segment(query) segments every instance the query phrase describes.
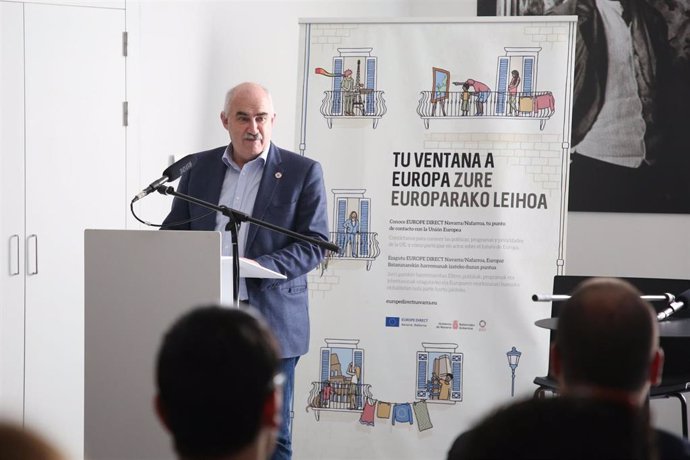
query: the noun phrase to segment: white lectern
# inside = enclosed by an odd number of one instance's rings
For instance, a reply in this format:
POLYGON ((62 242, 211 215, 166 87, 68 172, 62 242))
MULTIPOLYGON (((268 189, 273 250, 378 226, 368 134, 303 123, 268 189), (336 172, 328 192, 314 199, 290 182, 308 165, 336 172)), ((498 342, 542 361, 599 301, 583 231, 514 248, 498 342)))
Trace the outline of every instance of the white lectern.
MULTIPOLYGON (((196 306, 212 303, 232 304, 232 264, 220 257, 221 237, 219 232, 123 230, 85 230, 85 237, 85 434, 85 457, 91 460, 118 459, 173 459, 171 439, 156 419, 152 403, 155 390, 155 357, 164 331, 183 313, 196 306)), ((262 267, 251 261, 240 260, 241 277, 280 278, 284 276, 262 267)))

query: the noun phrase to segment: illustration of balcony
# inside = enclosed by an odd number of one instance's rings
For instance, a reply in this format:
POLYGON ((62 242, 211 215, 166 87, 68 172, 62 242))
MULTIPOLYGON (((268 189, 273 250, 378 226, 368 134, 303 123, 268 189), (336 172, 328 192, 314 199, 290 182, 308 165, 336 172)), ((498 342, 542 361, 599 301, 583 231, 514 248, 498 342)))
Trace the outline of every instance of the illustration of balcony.
POLYGON ((316 420, 318 421, 320 417, 320 411, 349 412, 362 412, 366 398, 373 398, 370 384, 357 384, 351 383, 346 380, 341 381, 335 380, 329 380, 321 382, 312 382, 312 387, 309 394, 306 410, 313 409, 316 420))
POLYGON ((334 90, 328 91, 324 91, 325 96, 321 106, 320 111, 326 120, 329 128, 332 128, 333 119, 371 119, 373 124, 373 129, 376 129, 378 122, 385 114, 387 110, 383 94, 385 92, 368 88, 360 88, 359 90, 351 91, 334 90))
POLYGON ((505 92, 491 92, 481 93, 457 91, 448 92, 446 97, 432 101, 433 91, 420 91, 421 95, 417 109, 417 113, 424 122, 424 126, 427 130, 431 119, 470 119, 493 118, 520 120, 539 120, 539 130, 544 130, 546 122, 555 112, 555 106, 553 94, 548 91, 519 92, 512 94, 505 92))
POLYGON ((355 233, 339 232, 330 232, 330 241, 338 245, 340 252, 328 252, 325 262, 326 268, 330 259, 349 260, 366 261, 366 269, 370 270, 372 262, 381 254, 376 232, 359 232, 355 233))

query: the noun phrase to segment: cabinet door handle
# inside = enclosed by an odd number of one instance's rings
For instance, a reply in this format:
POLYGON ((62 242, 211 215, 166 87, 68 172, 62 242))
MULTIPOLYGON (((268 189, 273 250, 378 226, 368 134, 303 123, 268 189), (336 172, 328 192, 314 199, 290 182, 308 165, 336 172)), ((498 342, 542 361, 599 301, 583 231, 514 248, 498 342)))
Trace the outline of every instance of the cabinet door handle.
POLYGON ((38 274, 38 251, 37 234, 30 234, 27 239, 27 251, 28 253, 27 262, 29 265, 27 272, 28 275, 34 275, 38 274), (33 259, 33 267, 29 264, 33 259), (33 246, 31 243, 33 240, 33 246))
POLYGON ((14 234, 10 237, 9 244, 9 275, 14 276, 19 275, 20 271, 20 243, 20 238, 18 234, 14 234))

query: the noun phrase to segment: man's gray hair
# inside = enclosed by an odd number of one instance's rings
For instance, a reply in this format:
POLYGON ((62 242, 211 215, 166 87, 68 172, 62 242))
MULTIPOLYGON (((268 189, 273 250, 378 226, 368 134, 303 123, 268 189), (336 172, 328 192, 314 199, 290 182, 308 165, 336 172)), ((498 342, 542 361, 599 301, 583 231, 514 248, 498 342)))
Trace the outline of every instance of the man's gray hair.
POLYGON ((247 84, 253 84, 259 87, 264 91, 268 98, 272 111, 274 111, 273 100, 270 91, 265 87, 257 83, 249 82, 245 82, 237 85, 233 87, 226 92, 223 109, 223 113, 225 113, 227 117, 230 105, 230 104, 236 93, 239 88, 247 84))

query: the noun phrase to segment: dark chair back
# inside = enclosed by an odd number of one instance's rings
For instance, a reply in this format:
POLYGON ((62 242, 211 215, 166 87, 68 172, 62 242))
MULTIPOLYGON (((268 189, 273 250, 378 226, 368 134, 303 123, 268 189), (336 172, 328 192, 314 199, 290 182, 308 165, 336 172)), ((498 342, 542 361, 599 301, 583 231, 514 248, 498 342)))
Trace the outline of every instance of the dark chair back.
MULTIPOLYGON (((651 391, 656 394, 677 391, 690 390, 690 318, 690 306, 685 306, 663 322, 682 320, 683 324, 687 318, 687 336, 678 336, 678 330, 674 330, 673 336, 665 336, 663 326, 661 330, 661 336, 660 341, 665 353, 665 361, 662 384, 651 391)), ((690 289, 690 280, 651 278, 634 278, 618 277, 631 283, 644 295, 658 295, 669 293, 676 296, 690 289)), ((553 294, 571 294, 575 287, 590 276, 554 276, 553 294)), ((559 317, 559 310, 563 303, 562 301, 552 301, 551 318, 559 317)), ((665 300, 650 302, 658 313, 663 311, 669 306, 665 300)), ((554 340, 556 331, 551 330, 551 341, 554 340)), ((549 376, 554 375, 549 367, 549 376)))

